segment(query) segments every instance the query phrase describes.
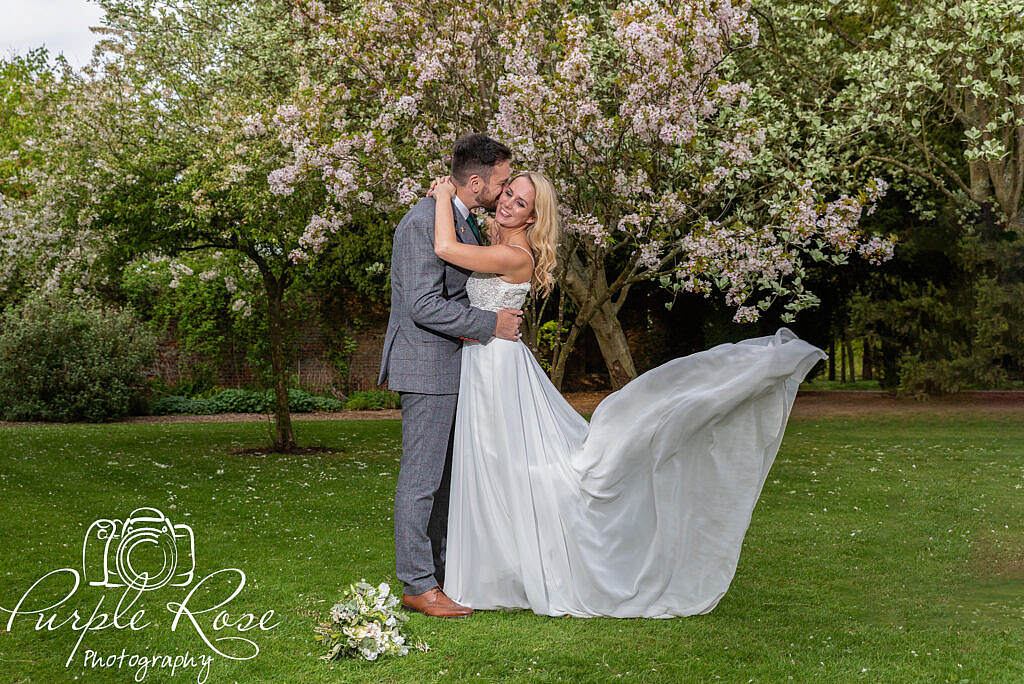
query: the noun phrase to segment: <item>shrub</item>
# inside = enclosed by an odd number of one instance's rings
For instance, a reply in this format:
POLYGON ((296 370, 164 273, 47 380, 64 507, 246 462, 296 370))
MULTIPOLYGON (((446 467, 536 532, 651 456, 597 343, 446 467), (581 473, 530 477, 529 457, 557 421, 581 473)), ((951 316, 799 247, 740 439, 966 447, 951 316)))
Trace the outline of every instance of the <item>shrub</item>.
POLYGON ((354 392, 350 395, 348 400, 344 405, 344 410, 378 410, 383 409, 400 408, 400 395, 396 392, 376 390, 354 392))
MULTIPOLYGON (((153 403, 152 415, 187 414, 248 413, 262 413, 272 410, 274 397, 272 391, 259 392, 242 389, 226 389, 209 398, 190 398, 179 395, 166 396, 153 403)), ((318 411, 337 411, 343 409, 343 402, 333 398, 314 395, 299 389, 289 389, 289 407, 292 412, 300 413, 318 411)))
POLYGON ((270 393, 265 394, 243 389, 225 389, 214 395, 207 400, 217 409, 215 413, 261 413, 265 411, 267 400, 271 397, 270 393))
POLYGON ((171 395, 160 398, 152 403, 151 410, 152 415, 162 415, 185 414, 198 413, 196 404, 202 400, 194 400, 184 396, 178 395, 171 395))
MULTIPOLYGON (((327 411, 336 411, 343 409, 343 403, 335 398, 329 397, 316 396, 308 393, 302 390, 294 389, 289 389, 289 405, 293 411, 300 412, 327 411)), ((268 394, 268 400, 272 399, 272 395, 268 394)))
POLYGON ((154 361, 156 350, 155 337, 129 310, 106 309, 90 300, 66 300, 54 295, 35 293, 4 310, 0 327, 0 394, 0 417, 7 420, 78 421, 102 421, 127 415, 137 393, 143 385, 141 370, 154 361))

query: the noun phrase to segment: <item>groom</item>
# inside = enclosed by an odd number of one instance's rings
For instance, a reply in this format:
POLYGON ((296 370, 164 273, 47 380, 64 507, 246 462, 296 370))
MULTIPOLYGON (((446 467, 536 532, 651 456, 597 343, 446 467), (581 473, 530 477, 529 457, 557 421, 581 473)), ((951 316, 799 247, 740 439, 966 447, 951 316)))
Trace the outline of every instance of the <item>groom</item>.
MULTIPOLYGON (((394 508, 396 570, 404 588, 403 607, 437 617, 463 617, 473 612, 449 599, 443 591, 453 432, 460 377, 461 340, 517 339, 522 310, 510 309, 494 312, 470 307, 465 287, 470 272, 442 261, 433 250, 435 200, 430 196, 418 202, 401 220, 394 235, 391 269, 391 310, 383 349, 379 385, 388 378, 388 388, 401 394, 403 452, 394 508)), ((451 171, 458 191, 452 202, 458 240, 466 244, 479 245, 483 242, 471 210, 477 207, 493 209, 510 175, 511 152, 506 146, 482 134, 468 134, 455 142, 451 171)))

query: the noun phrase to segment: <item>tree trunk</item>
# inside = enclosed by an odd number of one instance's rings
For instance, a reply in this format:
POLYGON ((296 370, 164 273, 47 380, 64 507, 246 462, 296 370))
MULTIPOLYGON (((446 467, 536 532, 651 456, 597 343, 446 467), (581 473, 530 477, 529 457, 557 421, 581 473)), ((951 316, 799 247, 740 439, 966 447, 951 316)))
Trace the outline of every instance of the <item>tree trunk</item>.
POLYGON ((836 359, 835 355, 836 351, 834 335, 830 335, 829 346, 828 371, 828 381, 836 381, 836 359))
POLYGON ((538 345, 539 328, 541 324, 539 318, 533 310, 528 307, 525 311, 520 324, 521 341, 528 347, 535 357, 539 356, 538 345))
POLYGON ((841 339, 839 344, 840 360, 839 364, 840 368, 840 379, 841 383, 846 383, 846 355, 845 357, 846 346, 841 339))
POLYGON ((611 302, 606 302, 596 310, 590 322, 590 327, 594 332, 609 374, 613 391, 620 389, 637 375, 635 367, 624 331, 618 318, 612 311, 611 302))
POLYGON ((863 340, 862 378, 864 380, 873 380, 873 361, 872 356, 873 352, 871 342, 866 336, 863 340))
POLYGON ((852 347, 852 343, 849 339, 844 342, 846 350, 846 357, 848 361, 850 377, 850 383, 856 383, 855 364, 855 358, 852 347))
POLYGON ((554 386, 561 391, 569 356, 573 349, 578 336, 582 332, 582 328, 574 323, 570 329, 566 339, 558 348, 552 368, 551 379, 554 386))
MULTIPOLYGON (((594 332, 608 370, 612 387, 617 390, 636 376, 635 366, 622 328, 617 316, 616 306, 608 295, 609 288, 602 261, 598 259, 591 263, 585 264, 574 254, 566 265, 560 285, 572 300, 579 313, 574 325, 581 328, 589 325, 594 332)), ((564 375, 564 364, 579 332, 574 336, 570 330, 570 337, 560 351, 559 358, 564 362, 552 370, 552 381, 560 388, 564 375)), ((619 296, 619 301, 628 292, 628 288, 610 294, 619 296)))
POLYGON ((279 280, 269 273, 263 273, 263 279, 267 294, 268 312, 268 323, 272 376, 275 398, 275 435, 272 450, 279 452, 285 452, 296 448, 291 424, 286 372, 284 358, 282 302, 283 304, 283 289, 279 280))
POLYGON ((969 186, 971 190, 972 199, 977 203, 982 205, 991 202, 992 198, 992 192, 990 180, 987 164, 982 160, 977 160, 968 163, 969 177, 969 186))
MULTIPOLYGON (((972 199, 981 206, 992 201, 992 188, 988 164, 983 158, 968 162, 968 170, 969 176, 968 181, 972 199)), ((966 117, 965 126, 970 122, 977 122, 978 129, 984 127, 989 121, 989 117, 985 114, 984 107, 979 105, 979 99, 968 92, 963 104, 966 117)))

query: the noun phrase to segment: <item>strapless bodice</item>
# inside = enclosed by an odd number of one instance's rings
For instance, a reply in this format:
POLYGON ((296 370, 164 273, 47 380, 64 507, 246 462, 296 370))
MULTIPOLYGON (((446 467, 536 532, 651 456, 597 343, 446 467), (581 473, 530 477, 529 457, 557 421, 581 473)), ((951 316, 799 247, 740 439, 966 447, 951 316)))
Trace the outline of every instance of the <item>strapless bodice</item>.
POLYGON ((512 284, 503 280, 496 274, 473 272, 469 277, 466 284, 466 289, 471 306, 484 310, 497 311, 507 308, 521 308, 530 289, 530 282, 512 284))

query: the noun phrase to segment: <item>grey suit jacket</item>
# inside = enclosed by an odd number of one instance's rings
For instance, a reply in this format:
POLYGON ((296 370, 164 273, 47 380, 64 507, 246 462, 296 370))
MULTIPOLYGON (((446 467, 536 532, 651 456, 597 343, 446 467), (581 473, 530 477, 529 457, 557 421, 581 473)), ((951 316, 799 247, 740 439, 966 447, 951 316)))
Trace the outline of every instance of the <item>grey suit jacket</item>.
MULTIPOLYGON (((465 285, 471 271, 444 262, 434 252, 433 243, 435 199, 427 197, 418 202, 399 222, 394 238, 391 266, 391 308, 383 350, 378 385, 388 380, 388 389, 429 394, 449 394, 459 392, 461 336, 485 342, 493 336, 497 319, 497 313, 470 307, 465 285)), ((479 244, 453 203, 457 239, 467 244, 479 244)))

